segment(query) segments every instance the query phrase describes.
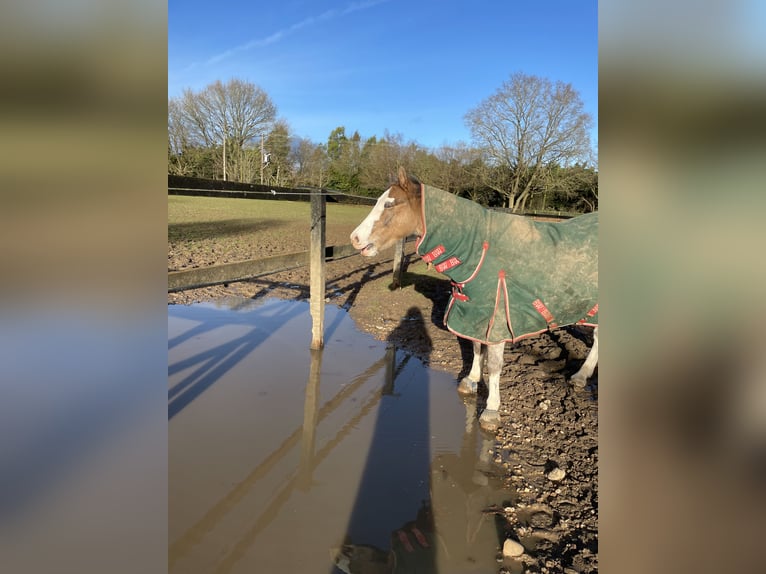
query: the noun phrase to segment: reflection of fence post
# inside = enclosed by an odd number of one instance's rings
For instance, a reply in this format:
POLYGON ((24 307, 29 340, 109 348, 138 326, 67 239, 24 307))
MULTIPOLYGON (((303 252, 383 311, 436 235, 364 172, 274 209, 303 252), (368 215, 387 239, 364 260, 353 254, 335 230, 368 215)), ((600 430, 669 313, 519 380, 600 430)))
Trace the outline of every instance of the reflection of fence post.
POLYGON ((396 364, 396 347, 394 343, 389 342, 386 349, 385 359, 386 363, 384 383, 381 393, 383 395, 393 395, 394 391, 395 372, 396 364))
POLYGON ((397 288, 401 287, 402 264, 403 262, 404 250, 406 238, 403 238, 396 243, 394 247, 393 276, 392 288, 397 288))
POLYGON ((299 483, 303 489, 309 489, 311 482, 315 444, 315 432, 317 424, 319 389, 321 377, 322 351, 311 349, 311 361, 309 378, 305 393, 304 412, 304 419, 302 432, 299 483))
POLYGON ((311 194, 310 267, 310 311, 312 319, 312 334, 311 349, 321 349, 323 345, 323 332, 325 296, 325 253, 326 231, 326 197, 324 190, 320 189, 311 194))

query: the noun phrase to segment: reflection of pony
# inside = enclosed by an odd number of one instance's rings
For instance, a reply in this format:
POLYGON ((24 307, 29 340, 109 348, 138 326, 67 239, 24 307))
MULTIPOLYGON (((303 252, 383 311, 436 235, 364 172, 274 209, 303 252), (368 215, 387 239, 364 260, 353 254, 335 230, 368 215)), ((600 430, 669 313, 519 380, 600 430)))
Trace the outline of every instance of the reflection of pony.
POLYGON ((332 561, 338 569, 347 574, 387 574, 393 572, 393 562, 392 557, 388 553, 373 546, 352 544, 345 544, 340 548, 335 548, 330 550, 330 555, 332 561))
MULTIPOLYGON (((447 328, 458 336, 473 341, 474 357, 470 372, 457 387, 462 394, 475 394, 482 372, 482 358, 487 357, 489 397, 480 419, 483 429, 496 430, 499 425, 499 380, 505 344, 557 327, 576 324, 598 327, 597 286, 598 281, 597 214, 592 212, 561 223, 541 223, 519 216, 489 211, 475 203, 410 179, 401 167, 397 182, 382 194, 369 214, 351 234, 352 244, 365 256, 373 256, 409 235, 418 235, 417 252, 425 261, 452 279, 453 293, 444 317, 447 328)), ((571 379, 577 386, 584 386, 597 365, 598 339, 596 327, 593 347, 581 368, 571 379)))
POLYGON ((330 549, 331 560, 339 569, 348 574, 379 574, 397 572, 435 572, 434 550, 435 552, 433 519, 430 507, 424 502, 418 512, 415 520, 407 522, 391 534, 390 551, 385 551, 370 545, 346 543, 340 548, 330 549))
POLYGON ((389 551, 368 545, 347 543, 330 551, 331 560, 342 571, 348 574, 417 573, 442 571, 459 572, 481 572, 494 571, 494 558, 499 545, 497 525, 492 510, 513 500, 516 495, 503 485, 502 471, 492 460, 493 436, 478 432, 475 401, 466 401, 466 424, 460 452, 441 452, 435 455, 430 466, 430 501, 423 501, 415 519, 404 524, 391 533, 389 551))

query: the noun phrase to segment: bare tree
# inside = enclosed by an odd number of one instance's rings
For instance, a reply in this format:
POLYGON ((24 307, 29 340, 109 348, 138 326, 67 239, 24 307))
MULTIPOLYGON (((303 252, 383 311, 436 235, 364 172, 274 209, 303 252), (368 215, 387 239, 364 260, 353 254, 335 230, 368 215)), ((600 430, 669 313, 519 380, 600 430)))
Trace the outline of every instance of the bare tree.
POLYGON ((290 128, 288 124, 285 120, 277 120, 272 130, 265 139, 265 147, 268 157, 268 164, 264 165, 265 182, 277 186, 285 186, 291 179, 293 170, 290 161, 290 153, 291 143, 290 128))
POLYGON ((177 175, 190 175, 193 171, 195 167, 190 156, 191 142, 187 127, 184 121, 179 100, 175 99, 171 99, 168 103, 168 172, 177 175))
POLYGON ((326 186, 328 178, 328 174, 330 165, 330 160, 325 145, 320 144, 315 146, 309 162, 310 183, 308 184, 320 188, 326 186))
POLYGON ((477 151, 469 147, 463 142, 459 142, 455 145, 444 145, 433 152, 440 165, 440 169, 435 175, 434 183, 437 187, 457 193, 475 188, 475 182, 471 181, 471 175, 468 168, 480 158, 477 151))
POLYGON ((375 136, 367 139, 363 145, 361 154, 362 160, 360 172, 360 186, 368 190, 383 190, 395 175, 399 165, 403 162, 402 152, 403 144, 402 136, 395 136, 386 131, 383 137, 379 139, 375 136))
POLYGON ((485 160, 491 169, 485 171, 485 184, 505 197, 508 206, 516 211, 525 207, 530 195, 544 183, 546 172, 551 166, 566 166, 588 157, 590 152, 589 129, 593 119, 583 111, 583 104, 578 93, 571 85, 521 73, 515 73, 492 95, 466 114, 465 120, 474 140, 484 150, 485 160))
POLYGON ((181 116, 190 136, 200 145, 206 147, 221 147, 221 168, 226 180, 228 171, 241 180, 246 171, 245 145, 268 131, 272 124, 276 115, 276 107, 264 90, 254 84, 237 79, 231 79, 225 84, 220 81, 216 81, 197 93, 187 88, 178 102, 181 116))
POLYGON ((312 177, 312 159, 314 156, 315 150, 318 146, 312 142, 307 138, 299 138, 296 145, 291 147, 288 159, 294 170, 294 184, 300 186, 309 186, 316 182, 312 177))

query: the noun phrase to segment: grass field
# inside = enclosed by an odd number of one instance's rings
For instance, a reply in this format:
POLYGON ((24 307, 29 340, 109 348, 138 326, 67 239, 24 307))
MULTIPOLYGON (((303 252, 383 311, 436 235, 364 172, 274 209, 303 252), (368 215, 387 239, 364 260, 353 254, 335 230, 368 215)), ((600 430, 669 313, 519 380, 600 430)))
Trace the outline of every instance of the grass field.
MULTIPOLYGON (((265 228, 270 223, 281 226, 303 225, 308 227, 310 215, 310 203, 304 202, 177 196, 168 196, 168 238, 170 242, 190 240, 198 240, 265 228)), ((371 206, 348 205, 327 203, 327 216, 328 232, 331 227, 355 227, 369 210, 371 206)))
MULTIPOLYGON (((302 202, 179 196, 168 196, 168 270, 174 270, 257 258, 309 249, 310 203, 302 202)), ((327 245, 344 245, 350 243, 349 235, 369 211, 371 206, 348 205, 327 203, 327 245)))

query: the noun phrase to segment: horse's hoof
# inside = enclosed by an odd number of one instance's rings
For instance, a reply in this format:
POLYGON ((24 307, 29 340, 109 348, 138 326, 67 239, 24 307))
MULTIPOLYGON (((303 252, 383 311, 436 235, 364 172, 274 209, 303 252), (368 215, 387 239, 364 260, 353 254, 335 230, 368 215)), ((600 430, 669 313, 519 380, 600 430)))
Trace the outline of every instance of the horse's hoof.
POLYGON ((471 381, 468 377, 464 377, 459 384, 457 388, 458 392, 463 395, 475 395, 477 392, 478 381, 471 381))
POLYGON ((499 429, 501 421, 500 416, 498 411, 494 410, 489 410, 485 409, 480 417, 480 425, 482 430, 493 433, 499 429))
POLYGON ((575 375, 570 379, 572 384, 576 387, 582 389, 586 387, 587 383, 587 379, 583 376, 579 376, 575 375))

